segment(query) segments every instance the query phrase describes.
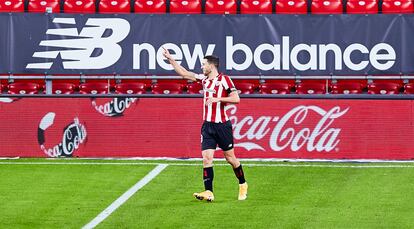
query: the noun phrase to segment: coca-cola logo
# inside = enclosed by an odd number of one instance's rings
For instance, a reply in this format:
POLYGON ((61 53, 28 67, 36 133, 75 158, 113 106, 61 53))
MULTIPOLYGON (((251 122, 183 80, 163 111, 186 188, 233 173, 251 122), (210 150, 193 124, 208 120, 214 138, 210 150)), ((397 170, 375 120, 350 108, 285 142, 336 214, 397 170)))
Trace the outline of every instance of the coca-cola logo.
POLYGON ((50 148, 45 148, 45 131, 54 124, 55 114, 56 113, 50 112, 43 117, 39 125, 38 130, 38 142, 42 151, 49 157, 62 157, 60 156, 68 157, 72 157, 75 150, 79 148, 80 144, 84 143, 86 139, 87 134, 85 126, 78 121, 80 120, 76 117, 73 122, 68 125, 64 128, 61 142, 57 144, 50 148))
POLYGON ((247 150, 260 150, 265 151, 262 139, 269 136, 268 146, 274 151, 280 151, 288 149, 294 152, 304 148, 309 152, 317 151, 318 152, 329 152, 337 147, 340 142, 339 136, 341 129, 333 126, 334 120, 344 115, 350 108, 342 109, 337 105, 329 110, 325 110, 317 106, 306 106, 302 105, 294 108, 282 116, 261 116, 255 119, 251 116, 246 116, 242 118, 236 117, 237 107, 234 105, 230 105, 225 108, 231 113, 229 117, 233 124, 234 138, 239 141, 234 147, 241 147, 247 150), (303 124, 311 115, 314 120, 315 116, 320 120, 315 125, 303 127, 303 124))
POLYGON ((127 109, 134 103, 139 99, 135 98, 113 98, 112 100, 103 104, 99 105, 97 103, 96 99, 92 99, 92 105, 95 109, 96 111, 105 116, 111 117, 122 116, 125 110, 127 109))

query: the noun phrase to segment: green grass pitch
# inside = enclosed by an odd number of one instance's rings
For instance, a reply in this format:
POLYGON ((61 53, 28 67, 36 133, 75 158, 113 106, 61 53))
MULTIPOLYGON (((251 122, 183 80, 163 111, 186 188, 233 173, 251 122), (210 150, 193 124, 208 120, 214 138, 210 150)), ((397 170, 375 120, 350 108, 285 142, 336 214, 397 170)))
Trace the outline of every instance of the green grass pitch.
POLYGON ((136 193, 109 216, 99 224, 97 228, 284 228, 414 228, 414 164, 410 163, 399 164, 311 163, 277 163, 243 162, 249 189, 248 199, 244 201, 237 201, 238 184, 231 167, 221 162, 217 162, 215 168, 214 189, 215 201, 211 203, 198 201, 192 197, 192 193, 203 190, 201 161, 180 162, 166 161, 117 161, 113 164, 107 164, 115 161, 21 159, 15 160, 0 161, 0 228, 80 228, 88 223, 131 187, 156 167, 157 163, 169 164, 167 168, 136 193), (99 164, 78 164, 85 162, 96 162, 99 164), (15 164, 20 163, 40 163, 38 164, 15 164))

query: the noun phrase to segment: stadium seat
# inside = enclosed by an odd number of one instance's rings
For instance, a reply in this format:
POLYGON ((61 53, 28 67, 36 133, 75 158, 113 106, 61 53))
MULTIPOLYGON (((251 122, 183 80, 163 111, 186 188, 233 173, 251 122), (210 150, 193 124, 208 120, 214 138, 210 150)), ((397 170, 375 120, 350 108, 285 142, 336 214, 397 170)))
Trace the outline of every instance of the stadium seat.
POLYGON ((201 14, 202 10, 201 5, 201 0, 171 0, 170 3, 170 13, 175 14, 201 14))
POLYGON ((271 0, 241 0, 240 7, 240 13, 243 14, 272 14, 272 8, 273 8, 271 0))
POLYGON ((168 82, 158 81, 157 83, 152 85, 152 90, 151 90, 153 94, 182 94, 185 87, 183 83, 177 82, 168 82))
POLYGON ((205 7, 205 13, 208 14, 236 14, 237 12, 237 4, 236 0, 206 0, 205 7))
POLYGON ((295 86, 296 88, 296 93, 299 94, 324 94, 327 92, 327 88, 326 82, 325 80, 321 81, 313 80, 304 80, 295 86))
POLYGON ((63 8, 65 14, 66 13, 95 13, 95 1, 93 0, 65 0, 63 8))
POLYGON ((312 0, 311 6, 311 10, 312 14, 341 14, 343 13, 343 9, 342 2, 341 0, 312 0))
POLYGON ((99 13, 106 13, 110 14, 119 13, 131 13, 130 2, 129 0, 101 0, 99 3, 99 13))
POLYGON ((255 93, 255 89, 256 90, 258 86, 259 85, 251 82, 246 82, 234 81, 235 86, 238 91, 239 94, 251 94, 255 93))
POLYGON ((404 87, 404 94, 414 94, 414 83, 407 83, 409 84, 405 84, 404 87))
POLYGON ((162 14, 166 13, 166 1, 164 0, 136 0, 134 5, 134 9, 135 13, 143 13, 158 14, 162 14))
POLYGON ((294 81, 292 80, 267 80, 267 81, 260 85, 259 88, 259 93, 262 94, 290 94, 292 89, 294 85, 294 81))
POLYGON ((79 92, 82 94, 106 94, 110 92, 110 84, 109 84, 105 82, 85 82, 87 83, 80 84, 79 87, 79 92))
POLYGON ((411 0, 383 0, 382 5, 382 12, 383 14, 387 14, 398 13, 398 14, 403 13, 412 13, 414 12, 413 5, 413 1, 411 0))
POLYGON ((276 3, 276 8, 275 10, 277 14, 307 14, 307 4, 306 0, 277 0, 276 3))
POLYGON ((348 0, 346 4, 346 10, 348 14, 377 14, 378 12, 378 5, 376 0, 348 0))
POLYGON ((203 94, 204 92, 202 84, 199 82, 195 82, 187 84, 187 90, 188 94, 203 94))
POLYGON ((24 0, 3 0, 1 1, 0 2, 0 12, 24 12, 24 0))
POLYGON ((8 94, 38 94, 41 89, 41 87, 39 84, 30 82, 16 82, 14 83, 10 83, 8 86, 8 94))
POLYGON ((52 83, 52 94, 74 94, 76 91, 77 87, 74 83, 64 82, 59 82, 55 81, 53 82, 52 83))
POLYGON ((385 81, 377 81, 370 84, 368 84, 368 94, 399 94, 400 90, 402 87, 402 82, 390 81, 389 82, 385 81))
POLYGON ((1 79, 0 82, 0 94, 6 91, 7 87, 7 83, 2 81, 1 79))
POLYGON ((60 11, 60 4, 59 0, 29 0, 28 9, 29 12, 40 13, 46 13, 44 12, 53 13, 59 13, 60 11))
POLYGON ((115 85, 115 93, 118 94, 145 94, 146 92, 146 87, 145 83, 139 82, 127 82, 123 83, 120 83, 115 85))
POLYGON ((343 80, 332 84, 331 87, 331 93, 334 94, 361 94, 366 86, 367 85, 360 81, 347 80, 343 80))

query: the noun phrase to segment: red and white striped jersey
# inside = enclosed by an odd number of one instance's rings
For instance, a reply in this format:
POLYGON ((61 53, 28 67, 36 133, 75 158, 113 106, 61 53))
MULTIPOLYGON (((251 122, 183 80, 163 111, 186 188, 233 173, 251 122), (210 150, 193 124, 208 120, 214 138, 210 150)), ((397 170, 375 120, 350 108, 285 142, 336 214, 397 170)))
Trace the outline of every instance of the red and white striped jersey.
POLYGON ((223 123, 229 120, 225 110, 227 103, 217 102, 207 106, 206 103, 207 99, 211 97, 217 98, 226 97, 233 91, 237 91, 232 81, 229 76, 223 74, 219 74, 218 76, 211 80, 208 79, 208 77, 201 74, 197 74, 196 78, 202 82, 204 92, 203 107, 203 120, 205 121, 217 123, 223 123))

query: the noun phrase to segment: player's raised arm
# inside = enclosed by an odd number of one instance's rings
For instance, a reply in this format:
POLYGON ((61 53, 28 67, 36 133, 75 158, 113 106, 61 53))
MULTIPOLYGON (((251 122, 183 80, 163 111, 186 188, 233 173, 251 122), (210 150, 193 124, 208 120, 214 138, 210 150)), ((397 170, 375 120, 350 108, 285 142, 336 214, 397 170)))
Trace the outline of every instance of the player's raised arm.
POLYGON ((178 74, 184 78, 189 80, 196 81, 196 74, 193 72, 189 71, 176 62, 172 57, 168 50, 163 47, 164 51, 163 53, 164 57, 168 60, 173 67, 174 69, 177 73, 178 74))

